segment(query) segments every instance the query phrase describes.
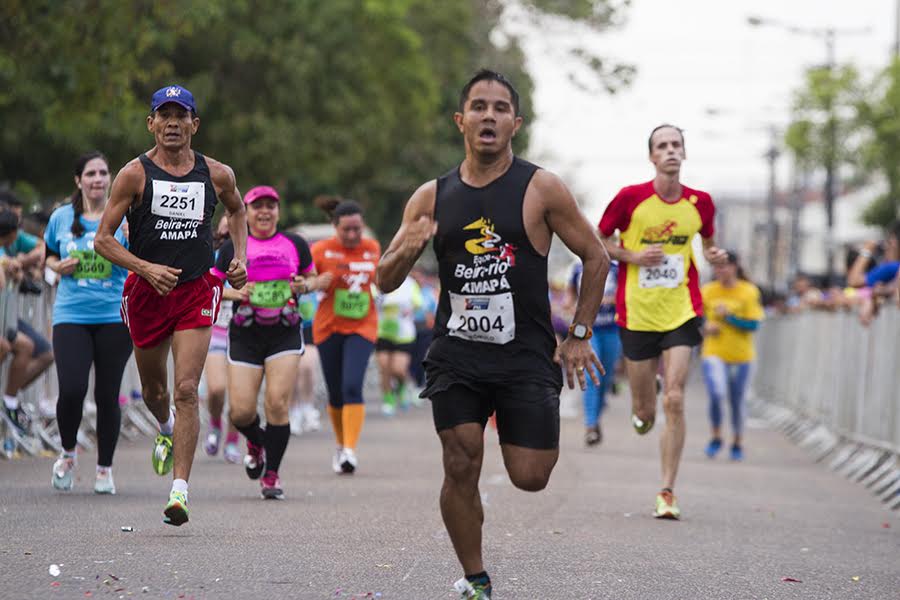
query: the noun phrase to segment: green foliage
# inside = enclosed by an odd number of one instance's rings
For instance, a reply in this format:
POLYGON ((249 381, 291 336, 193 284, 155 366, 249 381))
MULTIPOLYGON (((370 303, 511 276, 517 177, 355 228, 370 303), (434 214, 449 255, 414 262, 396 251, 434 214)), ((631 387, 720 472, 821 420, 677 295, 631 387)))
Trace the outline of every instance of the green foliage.
MULTIPOLYGON (((153 144, 145 123, 150 96, 158 87, 176 82, 190 88, 197 100, 201 123, 194 147, 233 166, 241 190, 263 183, 275 185, 283 192, 283 216, 286 223, 323 219, 310 200, 321 192, 355 198, 365 205, 369 224, 383 237, 394 231, 407 198, 417 185, 454 167, 463 157, 462 142, 452 120, 461 86, 482 65, 504 72, 516 85, 523 99, 523 114, 530 120, 532 87, 520 46, 514 40, 498 49, 489 40, 502 17, 504 4, 497 0, 450 0, 438 4, 428 0, 208 0, 204 1, 146 0, 6 0, 0 9, 0 181, 37 191, 46 199, 58 199, 72 189, 71 166, 79 154, 96 147, 107 154, 114 170, 153 144)), ((608 0, 565 2, 530 0, 526 6, 594 24, 610 24, 621 12, 621 4, 608 0)), ((516 152, 527 149, 527 126, 515 140, 516 152)), ((623 78, 606 73, 612 90, 623 78)))
POLYGON ((867 173, 880 173, 887 183, 888 192, 874 201, 867 209, 863 216, 864 222, 871 225, 887 227, 900 216, 900 60, 894 60, 873 82, 869 87, 866 94, 857 102, 857 112, 858 120, 864 127, 867 133, 862 153, 862 164, 867 173))
POLYGON ((803 87, 796 93, 793 106, 794 117, 785 134, 785 142, 798 164, 805 168, 810 169, 824 166, 828 156, 834 156, 836 165, 857 163, 859 123, 853 116, 859 85, 859 74, 851 65, 832 69, 817 67, 808 69, 803 87), (830 132, 831 127, 835 128, 833 139, 830 132))
POLYGON ((890 226, 893 222, 897 220, 897 202, 891 194, 882 194, 870 203, 863 212, 862 216, 862 220, 864 224, 886 228, 890 226))
POLYGON ((857 170, 857 179, 877 174, 887 182, 888 191, 874 200, 862 216, 863 222, 870 225, 886 227, 900 216, 900 61, 896 60, 869 82, 861 81, 858 73, 851 67, 843 67, 832 72, 821 67, 809 70, 803 88, 797 93, 794 106, 795 118, 786 131, 785 142, 800 167, 809 171, 823 167, 831 147, 828 127, 832 123, 836 130, 834 150, 837 165, 850 164, 857 170))

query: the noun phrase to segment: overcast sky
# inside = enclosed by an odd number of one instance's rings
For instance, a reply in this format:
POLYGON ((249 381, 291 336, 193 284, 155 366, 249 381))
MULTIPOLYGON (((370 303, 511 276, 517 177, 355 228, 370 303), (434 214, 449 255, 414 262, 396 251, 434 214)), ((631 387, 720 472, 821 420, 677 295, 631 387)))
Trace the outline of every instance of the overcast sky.
MULTIPOLYGON (((805 27, 871 28, 865 35, 837 34, 836 51, 838 62, 853 62, 870 74, 887 63, 894 41, 895 0, 676 0, 633 0, 624 27, 600 34, 553 18, 537 28, 511 11, 508 29, 521 34, 535 86, 535 113, 529 158, 562 175, 586 206, 590 217, 596 217, 621 186, 651 179, 653 171, 647 160, 646 135, 660 122, 671 122, 685 128, 688 159, 683 171, 684 183, 707 190, 715 196, 766 194, 767 176, 763 155, 767 147, 769 125, 783 126, 789 121, 792 92, 802 80, 804 68, 825 62, 825 41, 821 38, 794 34, 780 27, 750 27, 746 17, 758 15, 805 27), (639 71, 632 87, 614 96, 583 91, 569 81, 567 65, 574 63, 566 51, 574 45, 597 50, 604 56, 635 64, 639 71)), ((788 171, 787 160, 781 160, 779 173, 785 185, 788 171)))

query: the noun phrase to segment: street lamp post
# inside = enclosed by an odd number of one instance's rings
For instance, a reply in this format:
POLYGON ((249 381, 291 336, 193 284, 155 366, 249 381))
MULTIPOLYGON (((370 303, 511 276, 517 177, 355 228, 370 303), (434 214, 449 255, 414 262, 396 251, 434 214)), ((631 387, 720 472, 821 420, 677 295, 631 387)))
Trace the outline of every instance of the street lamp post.
POLYGON ((769 187, 767 203, 767 239, 768 243, 767 262, 767 273, 769 290, 774 292, 776 288, 776 264, 778 241, 776 215, 776 162, 779 155, 777 144, 778 131, 773 125, 770 130, 771 138, 770 147, 766 154, 769 170, 769 187))
MULTIPOLYGON (((835 254, 834 229, 835 177, 836 165, 837 121, 831 97, 827 99, 826 112, 827 116, 826 129, 828 144, 824 165, 825 169, 824 200, 826 215, 825 247, 826 251, 826 285, 832 285, 834 278, 834 258, 835 254)), ((835 51, 835 40, 837 35, 860 34, 868 33, 871 28, 811 28, 792 25, 774 19, 752 16, 746 20, 750 26, 774 26, 784 29, 793 34, 812 36, 817 38, 824 39, 826 47, 826 68, 831 76, 836 66, 835 51)))

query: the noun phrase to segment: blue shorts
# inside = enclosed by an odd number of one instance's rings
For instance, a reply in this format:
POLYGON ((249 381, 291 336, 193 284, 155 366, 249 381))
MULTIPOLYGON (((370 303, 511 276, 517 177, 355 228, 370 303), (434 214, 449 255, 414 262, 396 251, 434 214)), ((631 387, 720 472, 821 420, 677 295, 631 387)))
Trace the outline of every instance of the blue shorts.
POLYGON ((32 354, 32 359, 46 353, 51 352, 52 348, 47 339, 42 336, 29 324, 19 318, 17 325, 18 332, 21 333, 27 337, 33 342, 34 346, 32 354))

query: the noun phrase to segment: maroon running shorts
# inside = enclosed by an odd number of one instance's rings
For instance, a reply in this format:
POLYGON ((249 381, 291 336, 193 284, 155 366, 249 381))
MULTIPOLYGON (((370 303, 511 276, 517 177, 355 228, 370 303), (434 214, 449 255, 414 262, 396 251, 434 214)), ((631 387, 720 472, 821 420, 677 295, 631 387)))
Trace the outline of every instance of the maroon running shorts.
POLYGON ((198 278, 179 284, 166 295, 162 296, 143 278, 131 273, 127 277, 124 287, 121 308, 122 318, 129 330, 134 345, 140 348, 154 347, 179 330, 211 327, 217 318, 222 298, 222 280, 208 272, 198 278))

